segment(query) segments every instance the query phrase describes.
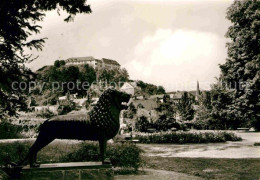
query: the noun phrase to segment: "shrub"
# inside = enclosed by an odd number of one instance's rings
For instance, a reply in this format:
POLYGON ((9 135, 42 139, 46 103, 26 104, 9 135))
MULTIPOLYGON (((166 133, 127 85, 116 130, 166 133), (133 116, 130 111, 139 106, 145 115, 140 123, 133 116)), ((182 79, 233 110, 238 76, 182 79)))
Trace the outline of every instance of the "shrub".
POLYGON ((58 102, 56 97, 54 97, 49 100, 50 105, 56 105, 57 103, 58 102))
POLYGON ((22 160, 26 155, 28 153, 29 145, 27 144, 17 142, 15 143, 1 144, 0 147, 1 151, 0 152, 0 165, 4 165, 10 162, 18 162, 22 160))
POLYGON ((91 104, 89 101, 85 101, 85 103, 84 104, 86 109, 90 109, 89 108, 91 104))
POLYGON ((155 143, 159 143, 157 144, 164 143, 175 143, 179 144, 190 143, 213 143, 231 141, 238 141, 242 140, 241 137, 236 136, 234 133, 222 132, 198 132, 200 133, 192 132, 174 132, 170 133, 164 133, 156 134, 140 135, 136 136, 140 143, 146 143, 144 144, 155 143))
MULTIPOLYGON (((141 165, 142 165, 142 161, 140 155, 143 151, 135 145, 127 143, 123 144, 109 144, 107 148, 107 157, 110 158, 111 162, 114 167, 118 167, 126 169, 134 169, 136 172, 141 165)), ((64 162, 71 161, 100 161, 99 148, 99 147, 97 143, 82 143, 81 147, 77 150, 74 152, 67 154, 66 155, 61 157, 60 161, 64 162)))
MULTIPOLYGON (((210 119, 208 118, 203 119, 201 118, 197 118, 196 121, 193 122, 193 127, 198 130, 202 130, 202 129, 204 130, 209 129, 210 125, 210 119)), ((202 112, 198 112, 201 113, 198 115, 203 116, 201 115, 202 113, 202 112)))
POLYGON ((180 126, 177 122, 176 124, 176 120, 172 118, 168 118, 166 115, 162 115, 155 123, 155 126, 158 131, 165 131, 174 127, 178 129, 180 129, 180 126))
POLYGON ((150 124, 148 120, 147 121, 147 117, 143 116, 142 116, 138 118, 135 124, 135 127, 137 131, 143 132, 147 132, 148 127, 149 129, 150 124))
POLYGON ((58 113, 59 115, 63 115, 68 113, 71 112, 71 111, 76 109, 76 105, 75 102, 71 101, 67 101, 65 102, 61 105, 58 107, 58 113))
POLYGON ((48 119, 54 116, 54 113, 47 109, 46 111, 43 111, 35 116, 39 117, 46 118, 48 119))
POLYGON ((62 156, 60 160, 63 162, 74 161, 98 161, 100 160, 99 153, 98 155, 99 148, 97 143, 82 143, 80 146, 80 148, 74 152, 69 153, 64 156, 62 156))
POLYGON ((242 139, 242 138, 237 136, 233 133, 229 132, 220 132, 220 135, 223 135, 225 140, 228 141, 241 141, 242 139))
POLYGON ((54 62, 54 66, 58 68, 59 67, 61 66, 60 62, 61 61, 57 60, 54 62))
POLYGON ((60 60, 60 66, 64 66, 66 63, 64 60, 60 60))
POLYGON ((4 121, 0 122, 0 139, 12 139, 19 138, 21 135, 22 127, 18 125, 10 124, 12 123, 5 121, 7 120, 2 120, 4 121))
POLYGON ((120 145, 118 144, 110 146, 109 146, 107 154, 109 158, 110 157, 112 165, 117 167, 121 167, 126 169, 130 169, 133 168, 136 172, 141 165, 142 165, 142 161, 140 155, 143 151, 135 145, 127 143, 120 145))
POLYGON ((127 111, 126 110, 127 114, 127 117, 133 119, 137 112, 137 110, 133 103, 131 102, 127 111))
POLYGON ((260 146, 260 142, 256 142, 255 141, 254 146, 260 146))

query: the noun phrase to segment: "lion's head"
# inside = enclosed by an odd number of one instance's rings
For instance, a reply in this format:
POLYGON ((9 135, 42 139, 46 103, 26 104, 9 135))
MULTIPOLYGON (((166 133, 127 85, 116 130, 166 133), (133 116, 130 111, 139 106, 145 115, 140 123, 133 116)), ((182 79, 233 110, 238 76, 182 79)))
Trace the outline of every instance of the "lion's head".
POLYGON ((104 92, 99 99, 97 106, 101 106, 114 105, 120 110, 127 109, 127 104, 129 101, 131 97, 132 96, 126 93, 122 92, 113 89, 109 89, 105 91, 104 92))
POLYGON ((109 139, 114 137, 118 131, 120 126, 119 123, 119 117, 120 111, 127 108, 127 102, 131 99, 131 95, 112 89, 107 89, 109 90, 104 91, 102 95, 100 97, 96 105, 90 113, 91 121, 94 124, 101 129, 102 129, 102 133, 109 139))

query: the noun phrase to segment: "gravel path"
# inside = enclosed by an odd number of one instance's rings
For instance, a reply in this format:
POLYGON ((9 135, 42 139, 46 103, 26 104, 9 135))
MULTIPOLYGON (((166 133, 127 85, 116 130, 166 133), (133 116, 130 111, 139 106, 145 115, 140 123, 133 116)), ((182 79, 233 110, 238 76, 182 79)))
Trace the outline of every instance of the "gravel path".
POLYGON ((160 170, 148 169, 144 169, 144 172, 138 175, 119 175, 115 176, 115 180, 201 180, 201 178, 193 176, 187 175, 188 174, 179 173, 171 171, 160 170))

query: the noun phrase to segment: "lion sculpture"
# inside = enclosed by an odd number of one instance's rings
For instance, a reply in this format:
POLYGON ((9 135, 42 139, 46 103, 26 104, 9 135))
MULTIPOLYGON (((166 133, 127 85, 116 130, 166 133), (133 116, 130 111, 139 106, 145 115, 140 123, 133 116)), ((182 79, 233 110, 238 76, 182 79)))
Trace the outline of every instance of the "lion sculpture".
POLYGON ((107 89, 109 90, 104 91, 96 105, 89 113, 82 114, 63 115, 57 116, 45 121, 40 127, 38 136, 35 142, 29 150, 28 156, 31 167, 39 167, 40 165, 36 163, 36 158, 38 151, 39 151, 55 139, 67 139, 88 140, 99 141, 100 152, 103 165, 105 162, 105 155, 107 140, 112 139, 117 133, 120 127, 119 120, 120 111, 127 108, 127 103, 130 99, 131 95, 112 89, 107 89))

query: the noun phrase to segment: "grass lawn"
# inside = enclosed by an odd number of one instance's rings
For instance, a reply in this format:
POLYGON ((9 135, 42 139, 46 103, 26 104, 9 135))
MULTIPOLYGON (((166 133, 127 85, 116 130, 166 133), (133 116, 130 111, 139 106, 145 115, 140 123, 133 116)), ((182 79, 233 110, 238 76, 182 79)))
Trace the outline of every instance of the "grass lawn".
POLYGON ((256 180, 260 179, 260 159, 228 159, 206 158, 186 158, 166 157, 168 158, 162 157, 150 157, 144 156, 143 158, 146 162, 145 168, 149 168, 158 169, 179 172, 184 173, 195 176, 198 176, 204 179, 252 179, 250 180, 256 179, 256 180))

